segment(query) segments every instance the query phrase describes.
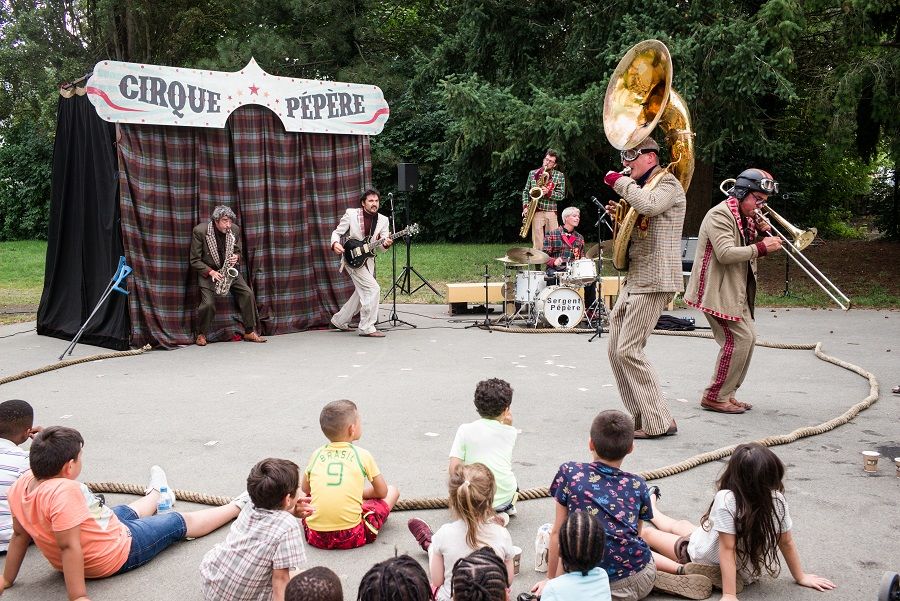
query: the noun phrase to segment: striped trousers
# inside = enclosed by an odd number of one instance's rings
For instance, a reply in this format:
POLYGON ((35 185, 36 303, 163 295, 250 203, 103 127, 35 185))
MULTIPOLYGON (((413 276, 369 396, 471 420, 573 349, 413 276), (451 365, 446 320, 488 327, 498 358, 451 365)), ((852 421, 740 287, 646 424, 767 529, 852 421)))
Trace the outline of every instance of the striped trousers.
POLYGON ((646 343, 663 311, 674 296, 674 292, 632 293, 626 284, 609 316, 608 356, 623 404, 633 417, 636 429, 643 429, 648 435, 662 435, 670 426, 673 418, 661 390, 656 372, 647 360, 644 350, 646 343))
POLYGON ((755 345, 756 337, 755 325, 748 306, 744 306, 741 316, 741 321, 729 321, 705 313, 705 315, 711 327, 714 337, 720 348, 712 378, 704 392, 702 398, 712 402, 725 402, 734 398, 737 390, 743 382, 746 376, 755 345))

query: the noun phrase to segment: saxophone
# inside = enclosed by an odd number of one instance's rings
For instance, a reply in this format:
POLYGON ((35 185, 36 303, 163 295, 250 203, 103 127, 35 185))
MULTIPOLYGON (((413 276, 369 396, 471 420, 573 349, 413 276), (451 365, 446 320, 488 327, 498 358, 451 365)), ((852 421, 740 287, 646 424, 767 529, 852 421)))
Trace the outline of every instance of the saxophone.
POLYGON ((523 217, 523 221, 519 236, 526 239, 531 228, 531 224, 536 213, 540 198, 543 196, 542 188, 546 186, 550 181, 550 171, 544 170, 539 178, 536 182, 537 185, 533 187, 529 190, 530 201, 526 215, 523 217))
POLYGON ((218 271, 223 274, 223 278, 215 283, 215 293, 220 296, 224 296, 228 294, 233 283, 239 277, 239 271, 234 267, 228 265, 228 259, 224 260, 222 268, 218 271))

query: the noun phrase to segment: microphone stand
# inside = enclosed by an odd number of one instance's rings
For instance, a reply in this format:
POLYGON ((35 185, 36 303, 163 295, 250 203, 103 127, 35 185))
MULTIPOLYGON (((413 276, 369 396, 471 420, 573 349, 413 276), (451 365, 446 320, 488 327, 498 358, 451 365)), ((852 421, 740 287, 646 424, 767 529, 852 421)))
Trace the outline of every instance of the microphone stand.
MULTIPOLYGON (((602 255, 598 251, 597 266, 597 276, 595 280, 595 300, 590 309, 594 308, 594 317, 596 321, 594 328, 595 332, 587 342, 591 342, 596 338, 602 338, 603 326, 603 316, 608 316, 607 309, 602 299, 602 255)), ((598 231, 598 246, 602 241, 602 229, 601 224, 605 224, 612 234, 613 229, 608 221, 605 208, 596 197, 590 198, 598 208, 599 213, 598 220, 595 225, 598 231)))
POLYGON ((465 327, 464 329, 468 329, 474 327, 479 327, 491 331, 491 322, 489 316, 490 311, 489 306, 489 289, 488 285, 489 281, 489 275, 488 264, 484 264, 484 273, 483 275, 484 279, 485 301, 484 303, 485 315, 483 322, 475 322, 465 327))
MULTIPOLYGON (((396 286, 392 286, 390 293, 392 297, 392 310, 389 319, 376 322, 375 326, 385 323, 390 323, 392 327, 397 327, 400 323, 416 329, 416 326, 408 322, 399 319, 396 308, 397 304, 396 299, 396 286)), ((390 217, 391 233, 396 232, 395 213, 393 199, 393 193, 388 193, 388 197, 390 206, 390 217)), ((392 244, 391 248, 392 254, 392 282, 396 276, 396 268, 397 264, 396 257, 396 245, 392 244)))

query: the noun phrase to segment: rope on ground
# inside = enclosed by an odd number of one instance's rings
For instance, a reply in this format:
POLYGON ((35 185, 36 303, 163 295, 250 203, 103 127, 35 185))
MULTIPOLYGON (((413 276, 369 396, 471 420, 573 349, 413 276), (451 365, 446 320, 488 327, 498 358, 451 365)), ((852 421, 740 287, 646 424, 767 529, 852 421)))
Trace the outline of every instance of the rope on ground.
POLYGON ((124 351, 117 351, 92 355, 76 359, 70 359, 47 365, 33 370, 29 370, 0 379, 0 385, 6 384, 15 381, 36 375, 78 364, 106 359, 139 355, 151 349, 151 345, 146 345, 140 348, 124 351))
MULTIPOLYGON (((801 438, 822 434, 845 424, 876 402, 879 395, 879 384, 874 374, 853 364, 828 355, 821 351, 821 342, 813 344, 791 344, 757 341, 755 345, 772 348, 796 350, 813 350, 817 358, 853 372, 868 380, 870 386, 869 395, 839 416, 821 424, 799 428, 787 434, 770 436, 756 441, 765 446, 774 446, 792 443, 801 438)), ((736 444, 697 455, 675 464, 639 473, 645 480, 653 480, 677 474, 709 462, 720 460, 731 455, 738 445, 736 444)), ((440 509, 448 508, 448 497, 422 497, 398 500, 393 511, 440 509)), ((138 495, 144 495, 144 488, 135 485, 107 482, 87 483, 88 488, 97 493, 116 493, 138 495)), ((173 490, 178 500, 210 505, 223 505, 231 501, 231 497, 207 495, 190 491, 173 490)), ((531 500, 549 497, 549 487, 539 487, 519 491, 517 500, 531 500)), ((666 335, 711 338, 711 332, 657 331, 653 333, 666 335)), ((564 332, 572 330, 554 330, 564 332)))

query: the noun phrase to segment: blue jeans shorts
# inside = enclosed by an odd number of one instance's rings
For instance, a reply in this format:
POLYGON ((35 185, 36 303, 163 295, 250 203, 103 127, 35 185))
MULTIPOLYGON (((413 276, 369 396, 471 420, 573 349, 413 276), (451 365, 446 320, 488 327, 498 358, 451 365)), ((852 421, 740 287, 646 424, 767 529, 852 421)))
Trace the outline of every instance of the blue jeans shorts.
POLYGON ((144 565, 165 549, 174 543, 185 538, 187 530, 183 516, 177 512, 171 512, 160 515, 155 515, 141 518, 132 508, 126 505, 110 507, 122 523, 129 531, 132 539, 129 554, 125 563, 116 573, 120 574, 144 565))

